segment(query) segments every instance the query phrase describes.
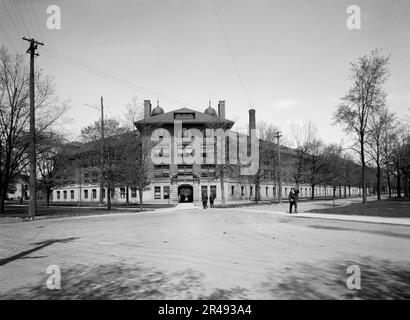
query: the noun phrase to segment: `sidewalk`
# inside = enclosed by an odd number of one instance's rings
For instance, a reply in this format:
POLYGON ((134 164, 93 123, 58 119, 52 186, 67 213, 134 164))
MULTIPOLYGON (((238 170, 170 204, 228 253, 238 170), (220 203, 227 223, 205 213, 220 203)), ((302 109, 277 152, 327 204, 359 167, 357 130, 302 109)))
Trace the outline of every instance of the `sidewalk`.
POLYGON ((392 218, 386 217, 364 216, 359 216, 345 215, 333 214, 311 213, 299 213, 295 214, 283 214, 291 217, 308 218, 323 219, 348 221, 363 222, 373 223, 390 224, 397 225, 410 226, 410 218, 392 218))
POLYGON ((256 208, 252 209, 246 208, 228 208, 226 209, 217 209, 220 210, 228 210, 235 211, 239 210, 243 212, 253 212, 275 214, 292 218, 311 218, 315 219, 336 220, 347 221, 360 222, 371 223, 388 224, 395 225, 410 226, 410 218, 393 218, 387 217, 365 216, 345 215, 337 214, 309 213, 305 212, 297 213, 290 214, 284 211, 268 210, 259 210, 256 208))

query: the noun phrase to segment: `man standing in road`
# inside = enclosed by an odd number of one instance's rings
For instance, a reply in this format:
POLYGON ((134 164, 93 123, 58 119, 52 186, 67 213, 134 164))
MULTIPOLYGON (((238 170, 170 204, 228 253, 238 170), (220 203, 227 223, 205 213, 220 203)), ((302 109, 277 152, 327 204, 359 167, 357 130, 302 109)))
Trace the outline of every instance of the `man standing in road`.
POLYGON ((295 206, 295 213, 297 213, 297 205, 299 190, 298 191, 297 187, 293 187, 295 188, 292 188, 289 194, 289 204, 290 206, 289 213, 292 214, 292 207, 295 206))
POLYGON ((216 197, 215 193, 211 193, 210 198, 209 196, 210 206, 212 208, 214 208, 214 201, 216 197))
POLYGON ((204 192, 202 195, 202 199, 203 209, 206 209, 207 207, 208 198, 207 193, 204 192))

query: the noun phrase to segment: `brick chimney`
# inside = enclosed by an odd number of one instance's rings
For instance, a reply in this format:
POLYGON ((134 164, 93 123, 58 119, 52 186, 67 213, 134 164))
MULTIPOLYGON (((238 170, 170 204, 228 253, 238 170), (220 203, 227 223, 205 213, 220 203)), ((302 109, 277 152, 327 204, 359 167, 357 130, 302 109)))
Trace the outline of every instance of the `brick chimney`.
POLYGON ((249 109, 249 136, 252 129, 256 129, 256 124, 255 113, 255 109, 249 109))
POLYGON ((150 100, 144 100, 144 119, 146 119, 150 117, 151 117, 151 104, 150 100))
POLYGON ((220 100, 218 104, 218 117, 221 119, 225 119, 225 102, 224 100, 220 100))

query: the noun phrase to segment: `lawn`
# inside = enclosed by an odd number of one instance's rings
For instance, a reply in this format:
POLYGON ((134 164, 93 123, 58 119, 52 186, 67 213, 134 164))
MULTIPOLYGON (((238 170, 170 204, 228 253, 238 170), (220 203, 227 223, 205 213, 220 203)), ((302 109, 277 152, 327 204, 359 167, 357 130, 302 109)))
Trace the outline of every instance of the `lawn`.
MULTIPOLYGON (((43 206, 39 206, 37 209, 37 216, 47 216, 52 217, 71 216, 94 215, 112 213, 124 212, 124 208, 113 208, 109 211, 106 207, 76 207, 54 206, 47 207, 43 206)), ((24 205, 21 206, 17 205, 10 205, 5 207, 5 213, 0 215, 0 217, 19 218, 23 218, 28 216, 28 206, 24 205)), ((129 212, 140 212, 139 208, 127 208, 126 211, 129 212)))
POLYGON ((381 200, 379 201, 371 201, 364 204, 360 203, 356 203, 345 206, 339 206, 327 208, 319 209, 313 209, 306 212, 310 212, 328 214, 355 215, 373 216, 386 217, 410 217, 410 200, 381 200))

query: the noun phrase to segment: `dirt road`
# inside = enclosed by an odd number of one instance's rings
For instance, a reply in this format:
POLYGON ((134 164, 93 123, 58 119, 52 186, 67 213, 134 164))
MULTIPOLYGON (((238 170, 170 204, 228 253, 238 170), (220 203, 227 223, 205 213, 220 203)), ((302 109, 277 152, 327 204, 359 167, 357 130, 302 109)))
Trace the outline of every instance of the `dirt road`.
MULTIPOLYGON (((56 219, 0 225, 0 299, 21 298, 74 298, 179 299, 228 299, 383 298, 410 298, 410 227, 357 222, 335 221, 307 218, 297 218, 259 211, 256 207, 230 210, 219 209, 175 211, 93 217, 56 219), (48 290, 46 284, 47 275, 46 270, 49 265, 57 265, 61 270, 61 290, 48 290), (346 286, 348 265, 359 265, 361 273, 361 290, 349 290, 346 286)), ((271 208, 266 205, 263 210, 271 208)))

